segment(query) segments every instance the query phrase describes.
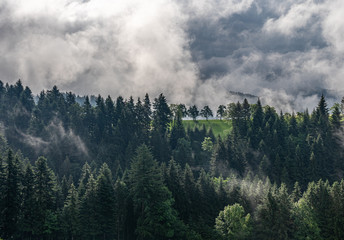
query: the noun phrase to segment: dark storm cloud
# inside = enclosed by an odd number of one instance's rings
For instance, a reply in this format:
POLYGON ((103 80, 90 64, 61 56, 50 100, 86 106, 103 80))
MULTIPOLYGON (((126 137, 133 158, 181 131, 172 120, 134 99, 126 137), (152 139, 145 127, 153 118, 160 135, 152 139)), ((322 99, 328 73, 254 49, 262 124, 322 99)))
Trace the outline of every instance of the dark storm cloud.
POLYGON ((280 108, 286 108, 290 111, 314 107, 317 101, 317 94, 329 90, 334 97, 343 93, 344 85, 343 81, 344 23, 342 16, 344 5, 340 0, 331 1, 291 0, 286 1, 268 0, 194 0, 187 1, 177 0, 154 0, 150 1, 128 0, 107 1, 103 0, 78 1, 74 0, 54 1, 50 0, 29 2, 20 0, 3 0, 0 4, 0 76, 3 81, 13 81, 20 78, 36 92, 44 88, 51 88, 55 83, 63 90, 72 90, 82 94, 101 94, 142 96, 146 91, 155 96, 163 91, 171 102, 179 102, 216 105, 237 99, 228 92, 230 91, 250 93, 261 97, 264 102, 280 108))

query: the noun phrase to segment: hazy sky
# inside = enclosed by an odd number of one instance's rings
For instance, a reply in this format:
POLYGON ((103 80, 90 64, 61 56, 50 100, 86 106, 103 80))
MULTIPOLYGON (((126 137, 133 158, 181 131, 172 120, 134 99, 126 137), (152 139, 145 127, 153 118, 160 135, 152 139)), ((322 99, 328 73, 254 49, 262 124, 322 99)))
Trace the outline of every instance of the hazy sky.
POLYGON ((332 95, 342 96, 344 89, 344 0, 165 0, 91 0, 87 1, 75 0, 0 0, 0 79, 4 82, 14 82, 19 78, 36 93, 44 88, 49 90, 55 84, 63 91, 71 90, 79 94, 101 94, 105 96, 109 94, 115 98, 120 94, 126 98, 131 95, 135 97, 142 96, 147 92, 154 98, 162 91, 168 98, 169 102, 203 105, 210 102, 214 105, 229 102, 228 91, 238 91, 260 96, 264 102, 278 108, 282 106, 290 110, 301 110, 307 107, 311 108, 319 101, 316 95, 328 89, 332 95))

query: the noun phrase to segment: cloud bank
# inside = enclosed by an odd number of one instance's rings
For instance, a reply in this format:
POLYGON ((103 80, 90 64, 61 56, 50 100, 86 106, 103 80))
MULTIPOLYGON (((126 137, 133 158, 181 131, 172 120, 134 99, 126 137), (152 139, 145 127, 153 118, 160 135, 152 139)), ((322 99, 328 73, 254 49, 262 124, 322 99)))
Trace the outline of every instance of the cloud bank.
POLYGON ((33 1, 15 0, 0 0, 0 80, 13 82, 20 78, 36 92, 58 85, 61 90, 71 90, 79 94, 92 94, 134 96, 142 96, 147 92, 156 97, 162 91, 168 98, 169 102, 183 102, 187 104, 210 104, 214 106, 234 100, 227 92, 232 91, 250 93, 261 97, 264 102, 278 108, 284 107, 289 111, 315 107, 319 94, 325 93, 338 102, 344 91, 344 68, 343 64, 344 40, 344 2, 340 0, 290 0, 286 1, 268 0, 152 0, 148 1, 136 0, 85 0, 37 0, 33 1))

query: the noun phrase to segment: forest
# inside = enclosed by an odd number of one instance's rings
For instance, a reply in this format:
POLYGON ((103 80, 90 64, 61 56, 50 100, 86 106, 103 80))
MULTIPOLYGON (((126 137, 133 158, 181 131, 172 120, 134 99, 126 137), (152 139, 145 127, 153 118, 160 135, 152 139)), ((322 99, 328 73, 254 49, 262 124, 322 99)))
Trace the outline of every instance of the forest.
POLYGON ((329 107, 323 94, 314 110, 290 113, 278 112, 271 106, 263 106, 258 98, 256 103, 242 102, 221 104, 214 115, 208 105, 199 110, 196 105, 186 107, 183 103, 169 103, 163 93, 153 99, 147 94, 140 99, 118 97, 114 99, 98 95, 93 103, 90 96, 80 97, 71 92, 61 92, 56 85, 50 90, 43 90, 36 99, 30 89, 19 80, 13 85, 0 82, 0 239, 73 239, 162 240, 177 239, 194 240, 265 239, 269 240, 288 239, 344 239, 344 171, 342 118, 344 107, 344 100, 329 107), (197 123, 200 113, 206 121, 212 121, 212 115, 228 123, 228 134, 215 135, 211 128, 183 124, 187 116, 197 123))

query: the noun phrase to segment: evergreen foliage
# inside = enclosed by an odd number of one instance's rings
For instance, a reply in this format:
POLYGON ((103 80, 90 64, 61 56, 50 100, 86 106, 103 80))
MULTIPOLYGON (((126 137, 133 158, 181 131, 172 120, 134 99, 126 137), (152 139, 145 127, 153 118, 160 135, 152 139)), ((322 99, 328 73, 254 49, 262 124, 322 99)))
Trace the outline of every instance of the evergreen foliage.
MULTIPOLYGON (((213 121, 198 121, 190 127, 184 127, 186 108, 184 104, 169 105, 163 94, 153 100, 153 110, 147 93, 142 101, 118 97, 114 102, 110 96, 105 99, 101 95, 80 97, 71 92, 63 93, 55 86, 50 90, 42 91, 35 102, 31 90, 19 81, 13 85, 0 83, 1 129, 4 135, 0 137, 0 238, 9 239, 185 239, 344 239, 344 184, 342 178, 344 174, 343 152, 342 105, 336 103, 330 110, 323 95, 313 112, 283 113, 278 114, 273 107, 262 105, 259 99, 256 104, 249 104, 247 100, 220 106, 217 113, 220 118, 226 116, 227 121, 216 121, 228 124, 228 135, 215 136, 212 130, 200 124, 213 121)), ((195 121, 199 114, 196 106, 191 106, 188 113, 195 121)), ((203 107, 202 115, 207 119, 206 113, 203 107)))

